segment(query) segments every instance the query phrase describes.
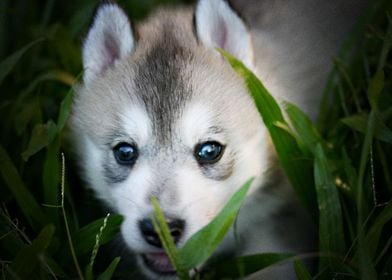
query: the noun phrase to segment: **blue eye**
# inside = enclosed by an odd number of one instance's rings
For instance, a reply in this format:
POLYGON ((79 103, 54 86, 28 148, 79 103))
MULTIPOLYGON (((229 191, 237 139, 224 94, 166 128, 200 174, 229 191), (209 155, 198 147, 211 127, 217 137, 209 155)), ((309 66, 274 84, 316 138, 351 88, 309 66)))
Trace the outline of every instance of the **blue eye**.
POLYGON ((211 164, 215 163, 220 160, 220 159, 223 154, 224 147, 219 143, 215 141, 209 141, 197 145, 195 149, 195 156, 197 160, 200 164, 211 164))
POLYGON ((136 146, 132 144, 126 143, 121 143, 117 145, 113 148, 114 156, 118 164, 123 165, 132 165, 135 163, 138 156, 138 150, 136 146))

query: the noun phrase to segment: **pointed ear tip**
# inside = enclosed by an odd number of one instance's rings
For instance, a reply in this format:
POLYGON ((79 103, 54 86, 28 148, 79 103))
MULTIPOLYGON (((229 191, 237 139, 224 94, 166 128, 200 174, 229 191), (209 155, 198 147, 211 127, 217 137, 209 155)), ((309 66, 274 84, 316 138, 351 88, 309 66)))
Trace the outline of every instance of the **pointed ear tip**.
POLYGON ((87 35, 84 39, 82 49, 82 54, 83 64, 85 68, 84 77, 84 81, 86 84, 93 80, 99 75, 105 72, 109 68, 113 66, 116 61, 124 58, 134 49, 134 40, 131 23, 125 11, 113 1, 104 1, 97 9, 89 29, 87 35), (111 44, 105 44, 110 39, 111 44))
POLYGON ((231 8, 231 6, 228 1, 229 0, 198 0, 197 3, 197 8, 203 7, 203 8, 207 6, 214 7, 221 7, 222 4, 231 8))
POLYGON ((94 14, 94 19, 97 19, 98 17, 105 16, 112 13, 117 13, 125 16, 126 18, 127 16, 124 11, 115 1, 105 0, 103 1, 101 1, 97 7, 94 14))
POLYGON ((131 22, 128 16, 125 12, 115 1, 111 1, 105 0, 106 1, 101 1, 100 5, 97 6, 93 16, 93 19, 90 24, 87 35, 84 41, 84 46, 88 41, 92 34, 97 34, 97 31, 102 31, 103 27, 114 26, 121 26, 124 28, 129 25, 131 25, 131 22))

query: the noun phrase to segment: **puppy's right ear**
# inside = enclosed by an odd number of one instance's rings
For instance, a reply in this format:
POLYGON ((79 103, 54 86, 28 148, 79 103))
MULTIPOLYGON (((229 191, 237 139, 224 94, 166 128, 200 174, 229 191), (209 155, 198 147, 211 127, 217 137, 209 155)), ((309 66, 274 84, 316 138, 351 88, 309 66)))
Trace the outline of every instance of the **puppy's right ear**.
POLYGON ((253 50, 251 36, 248 29, 243 21, 235 12, 225 0, 199 0, 195 13, 195 24, 197 36, 204 45, 217 53, 218 52, 214 49, 218 47, 230 53, 243 62, 249 69, 254 69, 253 50))
POLYGON ((105 3, 98 7, 93 23, 84 42, 83 51, 84 81, 87 84, 91 82, 96 78, 104 73, 108 69, 114 66, 116 62, 128 56, 134 48, 135 42, 130 22, 126 14, 117 4, 109 2, 110 3, 105 3))

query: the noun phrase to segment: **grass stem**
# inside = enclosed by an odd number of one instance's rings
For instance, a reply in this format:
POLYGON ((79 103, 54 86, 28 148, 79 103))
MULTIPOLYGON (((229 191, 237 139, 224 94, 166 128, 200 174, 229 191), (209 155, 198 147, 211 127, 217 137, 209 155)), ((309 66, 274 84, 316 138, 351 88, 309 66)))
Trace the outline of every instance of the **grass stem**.
POLYGON ((68 241, 70 248, 71 253, 74 263, 76 269, 79 277, 79 279, 84 280, 83 274, 81 270, 77 259, 72 240, 69 227, 65 209, 64 205, 64 201, 65 177, 65 158, 64 153, 61 153, 62 159, 62 163, 61 184, 61 206, 65 227, 68 241))

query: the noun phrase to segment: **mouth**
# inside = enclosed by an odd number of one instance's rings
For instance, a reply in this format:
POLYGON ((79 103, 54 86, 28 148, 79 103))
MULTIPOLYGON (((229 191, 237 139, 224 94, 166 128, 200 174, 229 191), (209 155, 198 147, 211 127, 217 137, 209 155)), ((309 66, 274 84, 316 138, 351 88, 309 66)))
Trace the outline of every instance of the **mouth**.
POLYGON ((141 254, 141 257, 145 266, 151 271, 162 276, 171 276, 176 275, 176 271, 172 265, 169 258, 165 252, 156 252, 154 253, 149 253, 141 254))

